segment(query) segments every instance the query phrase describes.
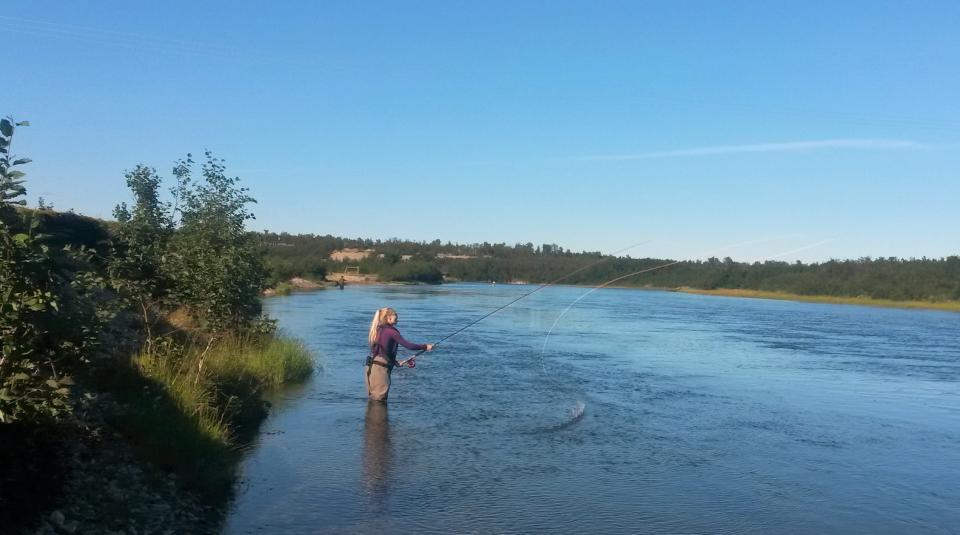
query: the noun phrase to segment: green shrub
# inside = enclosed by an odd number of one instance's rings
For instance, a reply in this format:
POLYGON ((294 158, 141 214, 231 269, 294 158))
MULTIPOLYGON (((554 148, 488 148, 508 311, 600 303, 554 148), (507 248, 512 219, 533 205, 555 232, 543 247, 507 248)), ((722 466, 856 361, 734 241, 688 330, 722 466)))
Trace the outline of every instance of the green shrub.
POLYGON ((214 331, 241 328, 260 314, 259 294, 265 286, 266 271, 257 238, 245 230, 245 222, 254 217, 246 207, 255 200, 246 194, 247 188, 238 187, 238 178, 227 178, 224 163, 207 152, 205 162, 202 167, 203 183, 192 185, 190 157, 178 163, 175 171, 178 181, 177 192, 180 205, 180 226, 171 238, 165 269, 172 282, 173 297, 181 304, 187 305, 193 315, 209 329, 214 331))
POLYGON ((84 362, 98 342, 100 333, 110 314, 97 298, 103 287, 103 281, 89 269, 93 253, 83 248, 75 249, 68 245, 61 248, 52 247, 48 236, 39 232, 40 222, 31 211, 22 215, 13 208, 22 204, 25 192, 23 172, 15 169, 31 160, 12 156, 10 150, 15 127, 27 125, 4 118, 0 123, 0 340, 0 422, 55 420, 71 409, 68 400, 71 375, 84 362))

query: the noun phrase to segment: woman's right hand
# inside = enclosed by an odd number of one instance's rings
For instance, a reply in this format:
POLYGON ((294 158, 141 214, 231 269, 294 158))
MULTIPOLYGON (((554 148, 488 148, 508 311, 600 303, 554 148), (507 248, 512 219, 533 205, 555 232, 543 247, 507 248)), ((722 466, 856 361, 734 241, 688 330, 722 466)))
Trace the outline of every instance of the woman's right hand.
POLYGON ((426 344, 426 350, 424 351, 432 351, 434 344, 428 344, 430 343, 426 344))

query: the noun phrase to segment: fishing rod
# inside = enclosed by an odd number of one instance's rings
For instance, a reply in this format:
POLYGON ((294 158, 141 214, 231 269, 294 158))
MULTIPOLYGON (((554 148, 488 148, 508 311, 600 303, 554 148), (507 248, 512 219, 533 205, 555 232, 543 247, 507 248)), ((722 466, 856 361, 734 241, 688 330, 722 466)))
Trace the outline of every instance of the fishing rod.
MULTIPOLYGON (((536 288, 520 296, 490 312, 442 338, 438 341, 432 344, 432 348, 436 346, 500 311, 505 309, 519 301, 549 286, 553 285, 574 275, 580 272, 595 266, 614 257, 620 253, 649 243, 653 240, 647 240, 629 246, 614 252, 609 255, 589 264, 581 267, 562 276, 543 284, 536 288)), ((398 366, 402 368, 405 365, 411 368, 415 367, 415 359, 427 351, 422 350, 408 358, 398 362, 398 366)))

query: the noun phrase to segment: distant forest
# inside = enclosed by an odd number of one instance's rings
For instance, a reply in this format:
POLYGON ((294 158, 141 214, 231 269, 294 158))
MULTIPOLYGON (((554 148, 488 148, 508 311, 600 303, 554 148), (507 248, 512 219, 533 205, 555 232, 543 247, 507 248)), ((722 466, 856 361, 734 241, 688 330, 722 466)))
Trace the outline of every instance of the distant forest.
MULTIPOLYGON (((573 252, 555 244, 460 244, 398 240, 349 239, 330 236, 277 234, 266 232, 258 235, 266 251, 267 265, 275 282, 297 276, 320 278, 327 273, 341 272, 348 266, 358 266, 361 272, 379 274, 382 280, 437 283, 446 280, 544 283, 558 279, 584 267, 560 282, 564 284, 597 285, 618 277, 672 263, 670 259, 606 257, 597 252, 573 252), (373 249, 376 254, 356 262, 334 262, 328 259, 331 253, 344 248, 373 249)), ((748 263, 734 261, 730 258, 681 262, 619 280, 615 285, 666 288, 688 287, 699 289, 744 289, 842 297, 864 297, 897 300, 942 301, 960 300, 960 256, 938 259, 865 258, 811 263, 772 261, 748 263)))

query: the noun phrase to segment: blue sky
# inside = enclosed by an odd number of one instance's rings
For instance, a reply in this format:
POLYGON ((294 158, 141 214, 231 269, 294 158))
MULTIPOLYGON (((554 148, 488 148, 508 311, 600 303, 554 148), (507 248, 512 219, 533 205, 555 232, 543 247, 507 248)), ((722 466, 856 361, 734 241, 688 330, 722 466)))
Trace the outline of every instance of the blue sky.
POLYGON ((174 159, 213 149, 259 200, 253 228, 357 237, 473 242, 556 243, 571 249, 611 252, 650 239, 630 255, 693 259, 713 255, 745 260, 779 259, 812 261, 866 256, 935 257, 960 254, 960 31, 960 3, 954 2, 288 2, 64 2, 7 0, 0 17, 5 43, 3 114, 33 123, 16 136, 14 151, 35 160, 27 169, 31 205, 41 196, 56 207, 108 218, 114 205, 129 199, 122 173, 142 161, 169 178, 174 159))

